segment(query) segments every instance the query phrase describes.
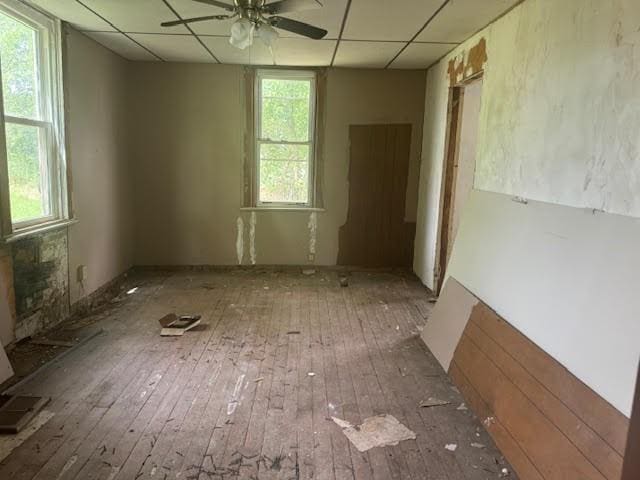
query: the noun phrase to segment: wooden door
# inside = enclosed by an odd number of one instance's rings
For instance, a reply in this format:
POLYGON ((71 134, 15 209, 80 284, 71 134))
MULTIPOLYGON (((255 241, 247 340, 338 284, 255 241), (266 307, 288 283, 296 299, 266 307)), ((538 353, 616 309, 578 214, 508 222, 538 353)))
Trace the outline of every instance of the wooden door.
POLYGON ((413 241, 415 234, 415 223, 405 222, 405 205, 411 142, 411 125, 400 124, 396 125, 355 125, 350 127, 349 204, 347 220, 340 230, 338 264, 373 267, 410 267, 413 259, 413 241))

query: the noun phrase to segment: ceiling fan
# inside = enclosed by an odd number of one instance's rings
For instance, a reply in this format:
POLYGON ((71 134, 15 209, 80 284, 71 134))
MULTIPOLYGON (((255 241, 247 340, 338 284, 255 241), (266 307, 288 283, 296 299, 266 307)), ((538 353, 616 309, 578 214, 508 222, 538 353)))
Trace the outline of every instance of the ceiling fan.
POLYGON ((237 18, 231 27, 230 43, 238 48, 243 49, 252 44, 255 33, 269 48, 278 37, 276 28, 317 40, 324 38, 328 34, 326 30, 295 20, 279 16, 282 14, 323 7, 319 0, 277 0, 271 3, 266 3, 266 0, 233 0, 233 5, 217 0, 192 0, 197 2, 227 10, 227 14, 206 16, 170 21, 161 23, 161 27, 170 27, 198 22, 214 20, 225 20, 237 18))

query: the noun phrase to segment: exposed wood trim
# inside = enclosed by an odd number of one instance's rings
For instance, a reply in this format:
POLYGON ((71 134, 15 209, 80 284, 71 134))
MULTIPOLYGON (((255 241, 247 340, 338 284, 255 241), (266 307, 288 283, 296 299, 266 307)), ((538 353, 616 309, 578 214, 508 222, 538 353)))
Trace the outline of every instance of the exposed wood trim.
POLYGON ((455 184, 455 167, 460 135, 460 131, 463 95, 463 89, 459 87, 450 88, 446 140, 446 147, 442 177, 440 220, 437 244, 437 258, 434 275, 434 291, 438 294, 442 288, 445 276, 450 227, 455 184))

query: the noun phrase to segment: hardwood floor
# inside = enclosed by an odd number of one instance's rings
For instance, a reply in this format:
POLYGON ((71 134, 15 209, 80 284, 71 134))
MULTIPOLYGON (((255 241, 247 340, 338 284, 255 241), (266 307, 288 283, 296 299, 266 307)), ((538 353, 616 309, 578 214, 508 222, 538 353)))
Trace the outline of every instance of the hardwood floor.
POLYGON ((337 272, 321 270, 309 277, 292 270, 251 270, 159 272, 138 273, 130 281, 138 290, 108 312, 97 325, 106 331, 49 366, 18 388, 16 392, 51 396, 52 402, 45 408, 55 415, 0 463, 0 478, 23 479, 256 479, 496 479, 507 466, 477 419, 461 406, 462 399, 417 335, 430 309, 425 291, 414 277, 404 274, 352 272, 348 287, 340 288, 337 272), (377 414, 390 414, 416 433, 417 439, 359 453, 330 417, 334 416, 356 424, 377 414), (158 319, 168 312, 202 315, 205 326, 180 337, 160 337, 158 319), (429 396, 450 401, 450 405, 420 409, 418 405, 429 396), (444 448, 455 443, 455 452, 444 448))

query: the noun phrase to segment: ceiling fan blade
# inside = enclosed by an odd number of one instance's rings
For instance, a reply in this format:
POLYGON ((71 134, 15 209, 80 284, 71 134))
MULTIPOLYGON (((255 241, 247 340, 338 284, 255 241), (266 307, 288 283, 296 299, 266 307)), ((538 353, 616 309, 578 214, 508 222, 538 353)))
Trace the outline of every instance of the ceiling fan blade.
POLYGON ((194 0, 194 1, 212 6, 218 7, 226 10, 231 12, 235 11, 235 5, 231 5, 217 0, 194 0))
POLYGON ((301 22, 283 17, 275 16, 268 19, 270 24, 274 27, 304 36, 312 39, 319 40, 325 37, 328 33, 326 30, 301 22))
POLYGON ((186 19, 182 19, 171 21, 161 23, 161 27, 169 27, 186 24, 204 21, 211 20, 223 20, 232 17, 225 15, 216 15, 214 16, 210 16, 198 17, 186 19))
POLYGON ((320 8, 324 5, 317 0, 280 0, 263 6, 262 11, 267 14, 274 15, 291 12, 320 8))

